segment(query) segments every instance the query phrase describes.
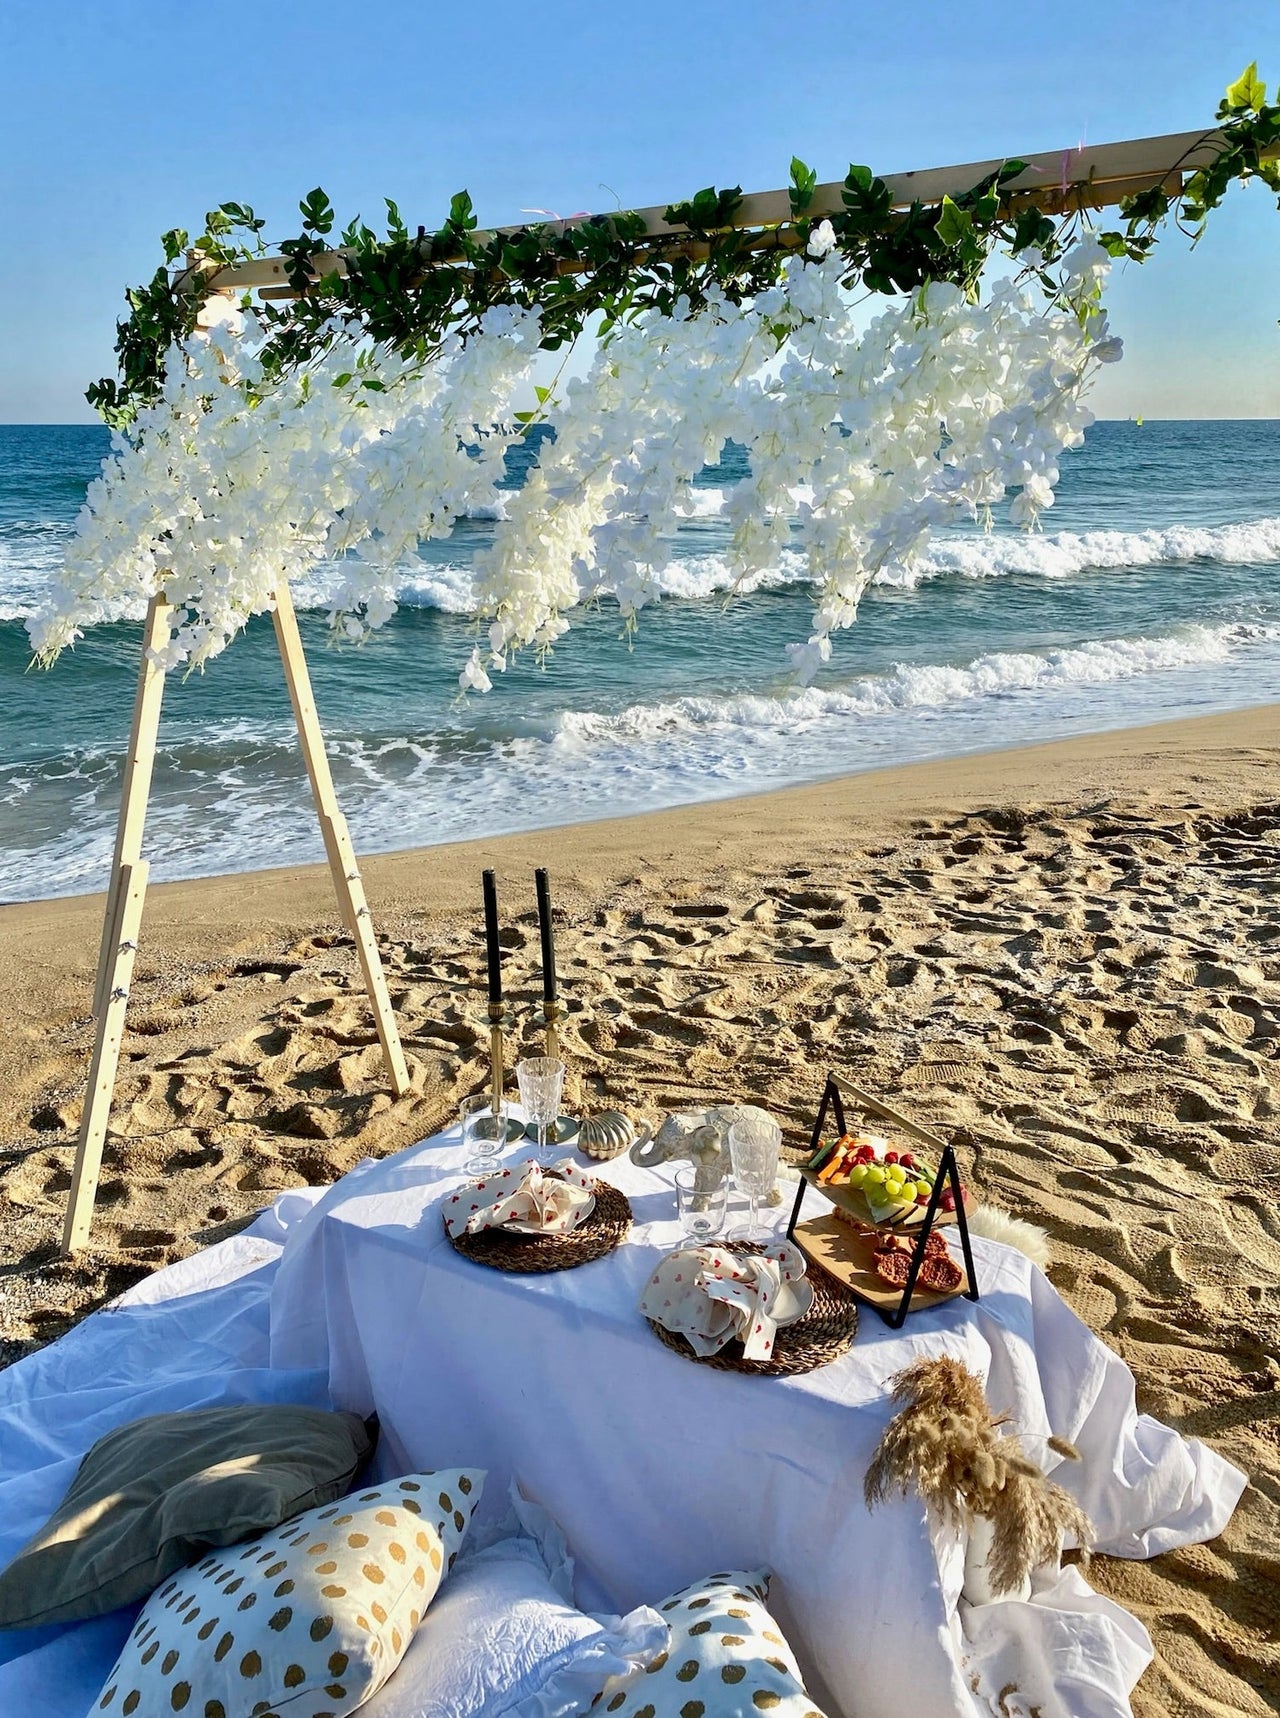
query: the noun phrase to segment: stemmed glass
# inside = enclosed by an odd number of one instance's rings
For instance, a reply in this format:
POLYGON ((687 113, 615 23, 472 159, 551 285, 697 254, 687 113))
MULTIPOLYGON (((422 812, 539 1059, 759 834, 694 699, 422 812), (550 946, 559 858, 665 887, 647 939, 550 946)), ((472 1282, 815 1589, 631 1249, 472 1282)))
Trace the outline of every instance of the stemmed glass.
POLYGON ((758 1212, 759 1201, 771 1192, 776 1180, 781 1144, 781 1128, 769 1118, 742 1118, 730 1125, 729 1148, 735 1185, 749 1198, 749 1219, 747 1225, 730 1231, 729 1240, 764 1243, 773 1239, 773 1232, 759 1221, 758 1212))
POLYGON ((501 1102, 499 1111, 495 1114, 489 1093, 466 1097, 460 1104, 461 1140, 468 1153, 464 1166, 466 1174, 479 1176, 490 1173, 496 1165, 498 1153, 508 1137, 507 1127, 508 1119, 506 1101, 501 1102))
POLYGON ((521 1101, 537 1129, 538 1161, 543 1168, 548 1167, 547 1132, 559 1116, 565 1071, 565 1063, 557 1058, 542 1056, 523 1059, 516 1064, 516 1075, 521 1101))

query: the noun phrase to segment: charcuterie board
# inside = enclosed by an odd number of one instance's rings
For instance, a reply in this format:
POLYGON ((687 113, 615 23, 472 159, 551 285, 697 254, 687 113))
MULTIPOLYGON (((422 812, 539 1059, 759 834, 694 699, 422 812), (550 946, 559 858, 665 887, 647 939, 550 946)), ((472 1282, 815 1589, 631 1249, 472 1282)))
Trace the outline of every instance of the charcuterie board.
MULTIPOLYGON (((877 1272, 874 1264, 876 1240, 875 1234, 859 1231, 829 1211, 798 1223, 792 1237, 809 1259, 821 1266, 863 1300, 883 1313, 892 1312, 902 1300, 903 1288, 885 1282, 877 1272)), ((947 1292, 932 1291, 917 1284, 911 1298, 911 1309, 920 1310, 939 1305, 965 1292, 969 1286, 967 1273, 961 1269, 961 1283, 947 1292)))
POLYGON ((809 1256, 874 1308, 892 1327, 899 1327, 909 1310, 936 1306, 959 1295, 976 1300, 978 1295, 965 1215, 966 1193, 960 1181, 954 1151, 945 1141, 838 1074, 828 1076, 787 1233, 809 1256), (817 1190, 828 1203, 823 1214, 801 1221, 801 1211, 808 1191, 817 1190), (941 1231, 955 1226, 963 1264, 954 1257, 941 1231))

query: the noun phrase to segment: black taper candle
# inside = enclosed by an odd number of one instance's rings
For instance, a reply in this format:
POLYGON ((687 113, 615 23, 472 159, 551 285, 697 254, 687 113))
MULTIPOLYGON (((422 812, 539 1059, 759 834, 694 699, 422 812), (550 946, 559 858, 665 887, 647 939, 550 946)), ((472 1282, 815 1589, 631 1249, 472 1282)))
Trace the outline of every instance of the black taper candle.
POLYGON ((557 998, 557 984, 548 872, 544 867, 535 870, 535 877, 541 944, 543 975, 543 1002, 554 1002, 557 998))
POLYGON ((501 956, 498 935, 498 919, 495 872, 491 869, 483 872, 484 909, 488 978, 488 999, 491 1004, 500 1004, 502 999, 501 956))

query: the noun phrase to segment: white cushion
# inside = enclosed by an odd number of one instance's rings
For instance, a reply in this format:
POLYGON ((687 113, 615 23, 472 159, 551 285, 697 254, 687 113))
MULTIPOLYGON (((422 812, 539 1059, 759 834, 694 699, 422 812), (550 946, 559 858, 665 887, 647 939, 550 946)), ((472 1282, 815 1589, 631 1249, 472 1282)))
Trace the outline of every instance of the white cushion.
POLYGON ((398 1671, 366 1707, 367 1718, 510 1718, 559 1718, 580 1712, 610 1675, 625 1673, 658 1652, 668 1636, 666 1627, 653 1611, 638 1611, 625 1621, 589 1617, 563 1598, 536 1540, 519 1534, 464 1557, 415 1636, 398 1671))
POLYGON ((485 1476, 467 1469, 408 1475, 307 1512, 278 1528, 209 1555, 163 1584, 148 1602, 104 1686, 93 1713, 118 1718, 258 1718, 284 1711, 291 1718, 343 1718, 365 1702, 394 1671, 444 1576, 455 1561, 485 1476))

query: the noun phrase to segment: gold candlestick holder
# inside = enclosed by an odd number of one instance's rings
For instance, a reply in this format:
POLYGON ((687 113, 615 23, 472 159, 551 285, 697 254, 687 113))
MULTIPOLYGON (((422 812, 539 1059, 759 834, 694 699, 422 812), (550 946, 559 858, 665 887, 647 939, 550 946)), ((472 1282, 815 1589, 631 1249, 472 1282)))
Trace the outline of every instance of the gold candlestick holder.
MULTIPOLYGON (((495 1120, 502 1117, 505 1098, 505 1030, 512 1022, 502 1003, 489 1002, 488 1007, 490 1027, 491 1089, 491 1109, 495 1120)), ((505 1143, 524 1136, 524 1125, 509 1117, 502 1124, 502 1136, 505 1143)))
MULTIPOLYGON (((544 1053, 548 1058, 561 1059, 558 1032, 556 1023, 562 1012, 560 1001, 544 999, 541 1004, 544 1033, 544 1053)), ((576 1140, 580 1125, 579 1119, 562 1114, 547 1131, 548 1142, 563 1145, 576 1140)), ((528 1138, 536 1141, 538 1134, 537 1125, 531 1122, 526 1125, 525 1132, 528 1138)))
POLYGON ((548 1057, 558 1059, 560 1055, 558 1035, 556 1024, 561 1012, 560 1002, 556 1001, 549 1001, 544 998, 542 1005, 545 1053, 548 1057))

